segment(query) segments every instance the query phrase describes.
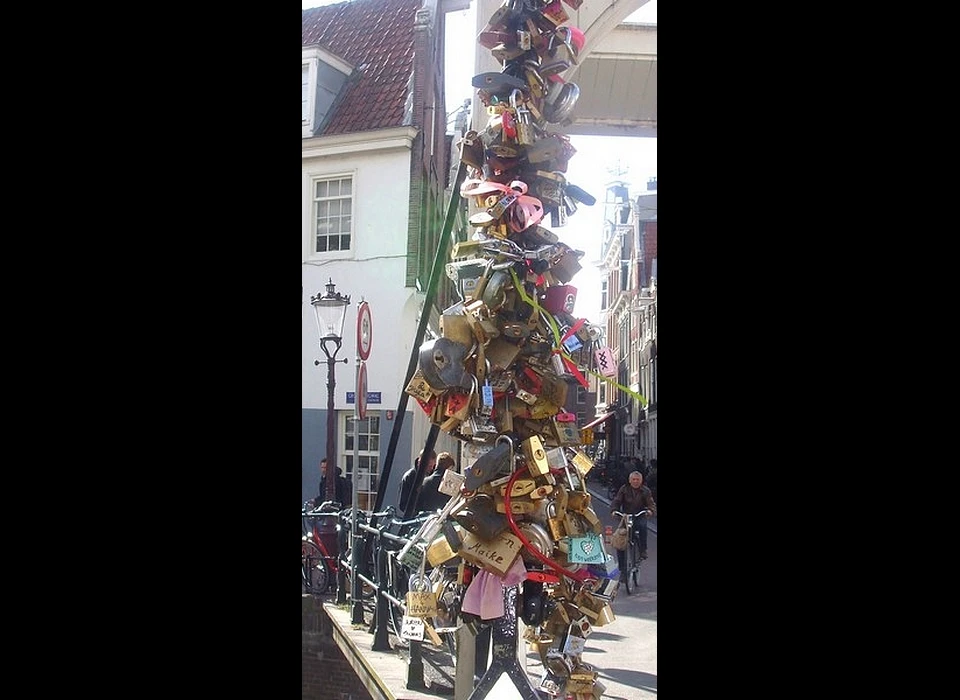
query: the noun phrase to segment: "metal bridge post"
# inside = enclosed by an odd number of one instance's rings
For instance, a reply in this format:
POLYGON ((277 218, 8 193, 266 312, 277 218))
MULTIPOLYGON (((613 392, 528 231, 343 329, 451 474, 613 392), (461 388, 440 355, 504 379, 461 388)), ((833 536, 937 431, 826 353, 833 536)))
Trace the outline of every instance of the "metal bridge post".
POLYGON ((377 552, 376 599, 376 611, 374 617, 374 637, 371 649, 375 651, 387 651, 391 649, 389 643, 387 617, 389 610, 388 606, 393 605, 386 596, 385 583, 387 579, 387 558, 388 554, 385 547, 381 546, 377 552))
POLYGON ((492 647, 493 661, 470 696, 468 700, 480 700, 486 697, 503 674, 507 675, 524 700, 540 700, 540 695, 532 685, 525 671, 521 668, 518 658, 518 641, 519 633, 516 606, 519 586, 504 587, 504 616, 492 620, 492 647))

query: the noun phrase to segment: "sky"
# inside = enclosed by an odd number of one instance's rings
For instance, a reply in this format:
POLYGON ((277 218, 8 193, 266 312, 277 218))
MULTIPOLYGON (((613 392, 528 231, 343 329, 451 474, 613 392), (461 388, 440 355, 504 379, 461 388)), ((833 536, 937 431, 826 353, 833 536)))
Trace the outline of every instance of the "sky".
MULTIPOLYGON (((569 162, 566 174, 567 181, 580 187, 598 200, 592 208, 581 203, 563 227, 553 227, 544 223, 564 243, 575 249, 585 251, 581 261, 582 268, 569 283, 577 289, 577 300, 573 315, 600 325, 600 273, 593 263, 599 261, 603 221, 603 202, 606 183, 615 178, 629 183, 632 197, 646 191, 647 180, 657 175, 657 139, 637 137, 607 137, 571 135, 570 140, 576 152, 569 162), (618 175, 614 173, 618 170, 625 171, 618 175)), ((449 51, 445 68, 446 86, 445 99, 452 129, 453 114, 465 100, 472 99, 474 88, 470 85, 473 74, 472 61, 452 60, 449 51)), ((476 0, 467 10, 447 13, 447 46, 476 44, 476 0)), ((657 0, 651 0, 627 20, 633 22, 657 23, 657 0)), ((344 0, 302 0, 303 9, 333 4, 344 0)))

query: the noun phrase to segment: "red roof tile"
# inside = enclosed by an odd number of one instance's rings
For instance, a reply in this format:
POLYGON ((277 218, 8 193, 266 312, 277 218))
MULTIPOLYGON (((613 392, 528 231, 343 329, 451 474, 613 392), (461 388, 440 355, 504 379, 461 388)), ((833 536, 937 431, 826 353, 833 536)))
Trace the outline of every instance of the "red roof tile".
POLYGON ((422 6, 422 0, 355 0, 332 5, 302 10, 302 46, 317 44, 356 67, 354 75, 344 87, 344 92, 329 121, 319 136, 393 127, 402 125, 408 80, 412 70, 414 55, 414 25, 417 10, 422 6))

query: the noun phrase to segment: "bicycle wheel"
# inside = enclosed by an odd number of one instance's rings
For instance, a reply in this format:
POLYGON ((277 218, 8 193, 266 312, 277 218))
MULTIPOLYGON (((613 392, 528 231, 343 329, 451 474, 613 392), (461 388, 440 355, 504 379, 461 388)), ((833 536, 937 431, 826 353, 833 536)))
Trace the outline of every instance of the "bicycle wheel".
POLYGON ((624 584, 628 595, 632 594, 636 587, 634 572, 639 555, 639 549, 637 543, 631 538, 628 544, 627 550, 625 552, 625 570, 623 573, 624 584))
MULTIPOLYGON (((358 563, 357 571, 369 580, 376 580, 376 548, 372 546, 368 547, 364 541, 358 539, 358 545, 362 559, 364 550, 368 550, 367 563, 366 568, 363 564, 362 561, 358 563)), ((360 599, 363 601, 370 601, 376 596, 376 589, 362 580, 360 582, 360 599)), ((350 568, 345 568, 345 579, 346 593, 352 596, 352 572, 350 568)), ((347 549, 344 558, 352 566, 353 562, 351 549, 347 549)))
POLYGON ((302 543, 302 593, 320 594, 325 591, 329 582, 329 574, 321 551, 314 542, 303 538, 302 543))
MULTIPOLYGON (((387 556, 387 592, 392 596, 402 602, 406 601, 406 594, 409 590, 409 571, 390 553, 384 551, 382 555, 387 556)), ((390 632, 400 640, 404 610, 395 606, 391 601, 388 605, 389 610, 388 621, 391 628, 390 632)))

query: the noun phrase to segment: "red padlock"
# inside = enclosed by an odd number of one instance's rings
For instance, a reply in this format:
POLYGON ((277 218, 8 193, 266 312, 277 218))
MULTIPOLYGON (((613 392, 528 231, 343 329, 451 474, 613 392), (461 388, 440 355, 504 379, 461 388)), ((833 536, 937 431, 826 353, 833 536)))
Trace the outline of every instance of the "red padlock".
POLYGON ((572 314, 574 309, 577 295, 577 288, 570 285, 555 285, 547 289, 544 295, 543 307, 552 314, 555 315, 562 313, 572 314))

